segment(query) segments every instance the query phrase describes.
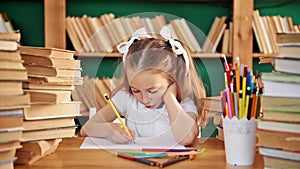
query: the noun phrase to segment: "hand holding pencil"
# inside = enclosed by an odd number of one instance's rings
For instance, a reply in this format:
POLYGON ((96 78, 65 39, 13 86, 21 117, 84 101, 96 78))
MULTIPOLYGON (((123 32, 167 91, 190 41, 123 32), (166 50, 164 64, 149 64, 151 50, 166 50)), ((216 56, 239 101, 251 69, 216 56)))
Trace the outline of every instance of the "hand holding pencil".
POLYGON ((111 126, 113 130, 113 131, 110 136, 110 140, 111 140, 116 143, 123 143, 134 142, 134 140, 135 136, 133 131, 129 130, 127 126, 126 126, 124 121, 121 119, 120 115, 112 102, 107 94, 104 95, 104 96, 107 102, 111 107, 117 118, 119 119, 120 123, 121 124, 116 123, 112 123, 111 126))

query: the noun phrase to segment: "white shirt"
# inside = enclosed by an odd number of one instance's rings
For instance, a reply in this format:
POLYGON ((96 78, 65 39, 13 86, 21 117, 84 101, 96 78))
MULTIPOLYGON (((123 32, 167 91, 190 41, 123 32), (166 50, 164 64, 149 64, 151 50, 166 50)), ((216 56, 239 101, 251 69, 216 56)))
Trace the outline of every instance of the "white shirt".
MULTIPOLYGON (((121 90, 116 93, 112 98, 112 100, 119 112, 122 112, 125 117, 127 127, 135 132, 136 137, 153 137, 167 134, 173 136, 170 126, 166 105, 164 105, 160 108, 156 109, 151 109, 146 107, 142 104, 131 94, 125 91, 121 90)), ((191 112, 195 113, 198 118, 197 108, 192 99, 188 98, 183 100, 180 104, 185 112, 191 112)))

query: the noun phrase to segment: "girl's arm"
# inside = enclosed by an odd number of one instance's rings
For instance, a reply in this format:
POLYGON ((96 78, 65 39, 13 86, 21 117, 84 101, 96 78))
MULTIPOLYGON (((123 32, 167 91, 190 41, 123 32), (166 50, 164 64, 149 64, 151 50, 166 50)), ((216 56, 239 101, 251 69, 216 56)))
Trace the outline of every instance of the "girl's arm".
POLYGON ((192 144, 195 139, 198 135, 199 131, 199 129, 197 125, 197 118, 195 114, 191 112, 184 112, 184 111, 179 103, 176 98, 176 84, 174 83, 170 85, 170 86, 165 93, 163 98, 164 102, 166 105, 173 134, 179 143, 183 145, 188 145, 192 144))
MULTIPOLYGON (((80 135, 83 136, 102 137, 110 139, 112 142, 117 143, 125 143, 132 142, 134 138, 128 134, 128 132, 123 128, 121 124, 117 123, 112 123, 115 118, 116 120, 116 116, 113 111, 109 104, 105 106, 100 110, 90 119, 84 124, 80 131, 80 135)), ((134 136, 134 134, 132 131, 132 135, 134 136)))

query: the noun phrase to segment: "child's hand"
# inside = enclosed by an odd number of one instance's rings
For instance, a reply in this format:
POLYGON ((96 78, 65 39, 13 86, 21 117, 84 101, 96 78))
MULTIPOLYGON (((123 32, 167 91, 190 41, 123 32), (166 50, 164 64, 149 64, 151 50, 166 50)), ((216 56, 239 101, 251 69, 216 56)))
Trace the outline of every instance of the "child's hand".
POLYGON ((111 131, 111 132, 108 137, 113 143, 125 144, 130 142, 134 142, 135 136, 134 132, 133 131, 129 129, 130 133, 130 136, 129 134, 121 124, 117 123, 111 123, 110 125, 112 130, 111 131))
POLYGON ((171 94, 175 96, 176 98, 177 94, 177 84, 174 82, 170 84, 167 89, 166 92, 165 92, 163 97, 165 97, 163 99, 165 100, 166 95, 171 94))

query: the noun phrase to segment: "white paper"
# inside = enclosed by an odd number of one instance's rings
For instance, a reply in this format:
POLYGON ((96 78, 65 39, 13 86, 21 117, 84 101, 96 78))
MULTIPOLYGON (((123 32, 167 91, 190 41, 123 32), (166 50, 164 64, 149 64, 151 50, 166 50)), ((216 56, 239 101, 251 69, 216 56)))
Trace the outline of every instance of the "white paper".
POLYGON ((172 149, 184 149, 186 148, 182 145, 178 144, 175 139, 169 138, 160 137, 144 138, 137 138, 135 139, 135 143, 121 144, 117 144, 113 143, 107 139, 104 138, 86 137, 84 141, 80 147, 80 149, 126 149, 130 150, 132 149, 136 150, 140 150, 143 148, 153 148, 172 149))

